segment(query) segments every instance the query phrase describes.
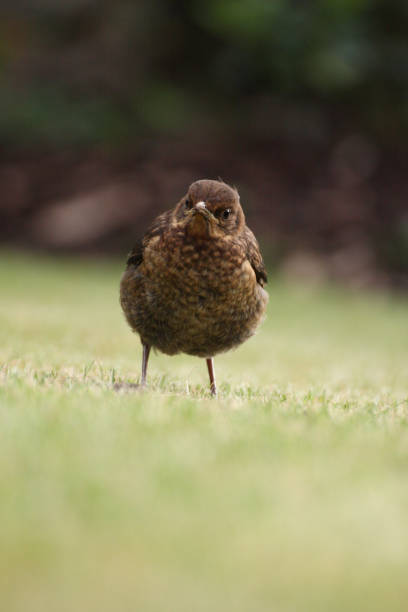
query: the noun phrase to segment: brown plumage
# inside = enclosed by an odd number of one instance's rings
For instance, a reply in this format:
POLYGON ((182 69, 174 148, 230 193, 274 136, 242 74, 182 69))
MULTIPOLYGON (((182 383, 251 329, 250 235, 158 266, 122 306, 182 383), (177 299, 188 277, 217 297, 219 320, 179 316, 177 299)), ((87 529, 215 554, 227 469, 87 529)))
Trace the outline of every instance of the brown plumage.
POLYGON ((148 356, 152 346, 169 355, 181 352, 206 358, 210 377, 211 391, 215 396, 216 390, 212 359, 214 355, 237 346, 253 335, 265 312, 268 297, 263 288, 267 276, 258 244, 251 230, 247 227, 237 191, 221 181, 199 180, 190 185, 187 193, 174 208, 160 215, 130 253, 120 287, 120 301, 130 327, 139 334, 143 345, 143 358, 141 386, 145 385, 148 356))

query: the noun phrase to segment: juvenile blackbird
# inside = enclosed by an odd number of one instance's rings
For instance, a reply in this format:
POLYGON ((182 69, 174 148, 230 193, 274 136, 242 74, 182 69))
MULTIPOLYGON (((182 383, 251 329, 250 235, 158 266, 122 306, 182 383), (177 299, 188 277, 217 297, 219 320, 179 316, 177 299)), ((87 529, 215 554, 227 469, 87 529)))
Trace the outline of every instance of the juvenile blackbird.
POLYGON ((255 236, 246 225, 237 190, 220 181, 198 180, 190 185, 187 193, 174 208, 160 215, 130 253, 120 287, 120 302, 130 327, 140 335, 143 351, 141 386, 145 385, 149 353, 152 346, 169 355, 181 352, 200 357, 206 358, 212 395, 217 395, 213 364, 213 355, 237 346, 253 335, 265 312, 268 296, 263 287, 267 280, 266 272, 255 236))

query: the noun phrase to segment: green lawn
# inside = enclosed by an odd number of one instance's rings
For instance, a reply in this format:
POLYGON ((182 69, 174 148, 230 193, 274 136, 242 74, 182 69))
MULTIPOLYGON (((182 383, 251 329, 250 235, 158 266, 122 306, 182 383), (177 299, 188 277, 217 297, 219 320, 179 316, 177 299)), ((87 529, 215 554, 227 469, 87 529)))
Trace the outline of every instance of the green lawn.
POLYGON ((269 286, 270 302, 268 316, 256 337, 236 351, 215 358, 220 399, 209 398, 205 361, 186 356, 170 357, 152 354, 149 374, 150 390, 144 393, 117 394, 111 389, 114 381, 136 381, 139 376, 141 349, 138 339, 126 328, 118 303, 119 262, 63 261, 4 253, 0 257, 0 609, 5 612, 127 611, 156 612, 275 612, 402 611, 408 608, 408 300, 375 293, 354 293, 333 287, 314 289, 272 280, 269 286))

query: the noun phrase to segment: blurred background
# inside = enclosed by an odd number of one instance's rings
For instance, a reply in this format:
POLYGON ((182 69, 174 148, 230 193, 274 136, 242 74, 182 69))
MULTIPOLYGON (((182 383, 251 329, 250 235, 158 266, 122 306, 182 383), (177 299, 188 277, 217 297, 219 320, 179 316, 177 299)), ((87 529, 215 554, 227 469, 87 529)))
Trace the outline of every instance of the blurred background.
POLYGON ((58 0, 2 0, 0 14, 0 241, 8 247, 59 253, 124 255, 154 216, 177 202, 194 179, 220 177, 238 187, 249 223, 259 237, 270 269, 315 281, 336 279, 353 286, 408 287, 407 133, 408 129, 408 4, 402 0, 319 0, 315 2, 251 0, 58 0))

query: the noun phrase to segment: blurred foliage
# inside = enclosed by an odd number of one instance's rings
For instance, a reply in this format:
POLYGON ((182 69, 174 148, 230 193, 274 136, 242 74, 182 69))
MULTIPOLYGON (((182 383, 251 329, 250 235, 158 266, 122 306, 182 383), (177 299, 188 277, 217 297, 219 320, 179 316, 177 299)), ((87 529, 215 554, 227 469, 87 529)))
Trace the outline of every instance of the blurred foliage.
POLYGON ((80 195, 93 198, 94 209, 102 210, 101 193, 108 188, 107 211, 126 210, 93 244, 83 243, 82 248, 119 248, 130 242, 130 232, 161 209, 161 202, 178 198, 188 182, 199 176, 220 176, 238 182, 250 221, 259 236, 266 236, 269 252, 298 253, 325 253, 330 276, 368 279, 392 271, 398 285, 408 286, 408 259, 406 221, 407 182, 406 134, 408 127, 408 3, 401 0, 322 0, 308 3, 297 0, 137 0, 3 0, 0 7, 0 183, 2 191, 0 239, 32 246, 55 245, 55 235, 64 233, 44 221, 59 202, 76 196, 78 209, 84 205, 80 195), (108 187, 122 180, 124 171, 130 182, 126 194, 108 187))
POLYGON ((403 274, 407 272, 408 268, 408 219, 405 215, 393 229, 390 238, 382 242, 382 258, 386 263, 388 268, 403 274))
POLYGON ((408 4, 402 0, 319 0, 315 2, 252 0, 159 0, 155 2, 123 0, 17 0, 3 3, 0 9, 0 137, 9 144, 20 145, 39 142, 50 144, 130 143, 135 138, 148 134, 198 134, 212 130, 249 136, 324 139, 331 127, 342 121, 355 124, 381 142, 403 142, 408 120, 408 51, 407 30, 408 4))

